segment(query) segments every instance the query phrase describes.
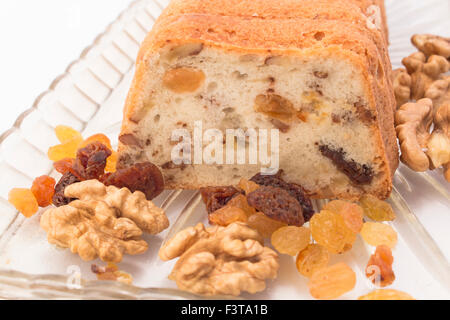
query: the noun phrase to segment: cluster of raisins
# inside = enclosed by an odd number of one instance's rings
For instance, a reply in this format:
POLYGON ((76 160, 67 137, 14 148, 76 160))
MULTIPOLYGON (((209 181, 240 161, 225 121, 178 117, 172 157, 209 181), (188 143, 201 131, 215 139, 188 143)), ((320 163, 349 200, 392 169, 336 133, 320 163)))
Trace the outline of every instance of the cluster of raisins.
POLYGON ((251 180, 241 179, 236 188, 232 186, 203 188, 200 192, 207 207, 210 224, 226 226, 234 222, 244 222, 257 231, 265 238, 270 238, 272 246, 280 253, 296 257, 296 265, 298 272, 309 279, 309 288, 312 296, 319 299, 332 299, 337 298, 354 288, 356 281, 355 273, 348 265, 341 263, 329 266, 331 254, 341 254, 350 251, 359 233, 368 244, 378 246, 367 265, 366 276, 379 286, 388 286, 396 279, 392 269, 393 258, 390 247, 395 246, 396 234, 390 226, 375 222, 364 222, 364 217, 380 221, 394 220, 395 216, 389 204, 371 196, 365 196, 360 200, 360 204, 341 200, 335 200, 327 203, 319 213, 314 214, 311 203, 300 186, 283 181, 279 172, 276 176, 255 175, 251 180), (309 227, 302 226, 309 219, 309 227))
POLYGON ((298 185, 285 182, 281 177, 281 171, 275 175, 269 176, 257 174, 251 180, 241 179, 237 187, 230 186, 201 188, 200 191, 208 213, 210 223, 214 224, 225 225, 237 221, 245 221, 265 237, 270 237, 274 231, 281 227, 289 225, 301 227, 314 213, 311 202, 306 196, 303 188, 298 185), (242 211, 242 205, 235 205, 231 203, 234 198, 239 199, 244 199, 245 207, 242 211), (240 207, 241 211, 235 208, 240 207))
POLYGON ((30 217, 36 213, 39 207, 45 207, 51 204, 58 206, 66 205, 76 199, 65 198, 64 191, 67 186, 84 180, 97 179, 108 185, 113 185, 120 188, 126 187, 132 191, 142 191, 150 201, 164 190, 164 182, 162 174, 158 168, 150 163, 141 163, 122 170, 116 171, 117 158, 117 152, 113 150, 109 138, 102 134, 96 134, 84 140, 82 136, 78 131, 67 126, 56 126, 55 132, 60 144, 48 149, 48 158, 54 162, 54 169, 63 175, 57 184, 53 178, 46 176, 39 177, 34 180, 31 189, 12 189, 9 194, 9 200, 19 212, 23 213, 26 217, 30 217))

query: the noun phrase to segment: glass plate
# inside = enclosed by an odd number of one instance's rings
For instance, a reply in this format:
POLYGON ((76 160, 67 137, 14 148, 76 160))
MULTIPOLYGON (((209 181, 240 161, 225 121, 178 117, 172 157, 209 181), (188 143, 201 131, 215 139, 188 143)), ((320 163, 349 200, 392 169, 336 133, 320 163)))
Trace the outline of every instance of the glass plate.
MULTIPOLYGON (((27 220, 6 201, 8 192, 12 187, 29 187, 34 177, 47 173, 56 176, 46 155, 48 147, 57 143, 53 128, 59 124, 69 125, 83 132, 84 136, 100 132, 106 133, 116 146, 125 98, 133 76, 133 65, 141 42, 168 1, 164 0, 137 0, 84 51, 80 59, 71 64, 63 75, 54 81, 49 90, 41 95, 32 107, 18 118, 14 126, 0 137, 0 174, 2 181, 0 188, 0 298, 137 299, 195 299, 199 297, 178 291, 175 284, 166 278, 175 262, 161 262, 156 255, 163 241, 176 232, 205 219, 205 209, 196 191, 166 191, 154 201, 165 208, 172 226, 158 236, 145 236, 151 247, 143 256, 125 257, 119 268, 130 273, 134 276, 134 286, 111 282, 97 281, 90 270, 91 263, 104 264, 100 261, 84 262, 77 256, 47 243, 45 233, 39 226, 39 214, 27 220)), ((398 218, 391 224, 399 234, 399 240, 394 252, 394 268, 397 278, 392 287, 409 293, 419 299, 450 299, 450 237, 447 229, 450 224, 450 188, 442 177, 442 171, 418 174, 401 165, 395 177, 395 189, 389 201, 395 208, 398 218)), ((391 54, 394 67, 399 66, 401 58, 414 51, 409 40, 411 34, 425 32, 449 35, 449 14, 448 1, 442 0, 419 1, 403 0, 389 0, 387 5, 391 37, 391 54)), ((243 295, 242 298, 283 299, 311 299, 307 289, 307 281, 297 273, 292 257, 282 255, 279 276, 276 281, 269 281, 266 291, 256 295, 243 295)), ((356 271, 358 280, 356 288, 341 298, 353 299, 372 290, 372 284, 365 279, 364 268, 373 249, 358 239, 353 250, 343 255, 334 257, 332 261, 345 261, 356 271)))

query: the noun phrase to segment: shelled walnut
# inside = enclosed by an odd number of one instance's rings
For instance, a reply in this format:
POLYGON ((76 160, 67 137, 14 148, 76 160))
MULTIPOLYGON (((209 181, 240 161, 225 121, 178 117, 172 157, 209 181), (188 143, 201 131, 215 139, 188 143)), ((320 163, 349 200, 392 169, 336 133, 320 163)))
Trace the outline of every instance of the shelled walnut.
POLYGON ((434 117, 434 122, 435 126, 430 138, 428 142, 428 149, 427 154, 431 160, 433 167, 438 168, 444 165, 445 174, 445 178, 450 182, 449 170, 450 164, 450 103, 447 103, 439 107, 434 117))
POLYGON ((397 104, 397 108, 408 102, 410 98, 411 94, 411 77, 404 68, 400 68, 393 71, 392 75, 394 91, 397 104))
POLYGON ((446 58, 437 55, 433 55, 428 58, 421 52, 417 52, 405 58, 402 61, 411 77, 411 99, 418 100, 424 97, 426 92, 434 81, 439 80, 441 75, 450 70, 450 62, 446 58))
POLYGON ((149 245, 141 238, 143 231, 153 234, 158 233, 168 227, 169 223, 162 209, 156 207, 151 201, 147 201, 144 194, 140 192, 131 193, 127 188, 119 189, 112 186, 107 187, 95 179, 69 185, 65 190, 65 197, 80 199, 71 202, 67 205, 47 210, 42 216, 40 221, 41 227, 47 232, 48 242, 64 248, 69 248, 73 253, 77 253, 84 261, 89 261, 98 257, 105 262, 120 262, 125 254, 135 255, 144 253, 149 245))
POLYGON ((417 34, 412 37, 411 41, 415 47, 428 56, 435 55, 439 55, 444 57, 448 59, 450 58, 450 38, 447 38, 435 35, 427 34, 417 34))
POLYGON ((434 110, 433 114, 435 114, 439 107, 445 104, 450 104, 450 76, 447 76, 442 79, 436 81, 432 83, 428 90, 426 92, 424 97, 429 98, 433 101, 433 110, 434 110))
POLYGON ((278 256, 273 250, 263 245, 263 238, 254 230, 242 223, 233 223, 226 227, 218 227, 206 228, 200 222, 197 226, 188 228, 180 232, 161 248, 159 255, 161 259, 165 261, 180 257, 171 273, 169 278, 175 281, 180 289, 202 295, 231 295, 238 296, 243 290, 252 293, 260 292, 265 289, 265 280, 276 278, 279 267, 278 256))
POLYGON ((419 172, 443 167, 445 179, 450 182, 450 166, 449 162, 450 144, 448 136, 448 126, 447 107, 450 103, 450 76, 445 75, 450 69, 450 38, 427 34, 419 34, 412 37, 411 41, 419 51, 403 59, 402 62, 406 68, 406 73, 403 68, 395 70, 392 77, 396 99, 399 109, 396 114, 395 120, 397 135, 401 145, 402 155, 401 160, 412 169, 419 172), (434 128, 433 133, 429 132, 434 122, 434 128), (424 104, 424 98, 429 100, 424 104), (425 105, 430 106, 430 110, 425 105))
POLYGON ((429 131, 432 123, 432 101, 426 98, 420 100, 416 103, 409 103, 402 105, 395 115, 395 122, 397 134, 399 140, 402 153, 401 157, 402 161, 415 171, 427 171, 430 165, 428 157, 423 150, 427 145, 430 135, 429 131))

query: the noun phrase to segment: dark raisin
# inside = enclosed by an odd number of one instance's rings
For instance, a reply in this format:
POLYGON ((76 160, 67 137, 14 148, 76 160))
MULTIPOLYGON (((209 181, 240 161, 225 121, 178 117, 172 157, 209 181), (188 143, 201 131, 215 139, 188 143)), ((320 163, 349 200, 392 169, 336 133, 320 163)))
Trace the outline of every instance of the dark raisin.
POLYGON ((97 179, 104 174, 104 170, 106 166, 107 158, 112 154, 108 147, 99 142, 94 142, 83 148, 78 150, 76 159, 72 167, 75 175, 81 180, 97 179))
POLYGON ((262 186, 268 186, 277 187, 286 190, 292 197, 296 198, 299 203, 302 207, 303 214, 305 222, 308 222, 315 212, 314 211, 311 201, 306 194, 305 189, 301 186, 297 184, 285 182, 281 177, 282 173, 281 169, 277 174, 273 175, 266 175, 258 174, 251 178, 250 180, 262 186))
POLYGON ((277 119, 271 119, 270 122, 278 129, 283 133, 287 133, 289 131, 290 127, 289 125, 277 119))
POLYGON ((247 195, 248 204, 272 219, 287 223, 288 225, 301 226, 305 223, 303 216, 302 208, 296 198, 292 196, 285 190, 280 188, 268 186, 263 186, 247 195))
POLYGON ((315 77, 322 79, 324 79, 328 78, 328 73, 326 72, 318 71, 314 71, 314 73, 313 73, 315 77))
POLYGON ((200 192, 203 200, 206 206, 208 214, 209 214, 225 206, 232 198, 241 193, 237 189, 231 186, 219 186, 217 187, 210 187, 200 188, 200 192))
POLYGON ((53 200, 53 204, 58 207, 66 205, 76 199, 69 198, 65 197, 64 192, 66 187, 72 184, 80 182, 80 181, 76 176, 69 172, 66 172, 61 178, 55 187, 55 192, 52 199, 53 200))
POLYGON ((170 161, 168 162, 167 162, 162 165, 161 166, 162 169, 167 170, 180 169, 182 171, 186 169, 186 164, 184 163, 179 164, 181 165, 177 165, 171 161, 170 161))
POLYGON ((346 152, 341 148, 335 150, 330 147, 326 145, 320 145, 319 149, 322 155, 330 159, 339 170, 349 177, 352 182, 357 185, 362 185, 369 184, 373 181, 374 173, 371 167, 365 164, 360 164, 353 160, 346 160, 346 152))
POLYGON ((376 121, 376 117, 364 104, 360 102, 355 102, 354 105, 356 109, 356 113, 358 117, 361 121, 367 125, 369 125, 375 121, 376 121))
POLYGON ((127 168, 119 170, 113 173, 104 174, 99 180, 108 186, 112 185, 119 188, 127 188, 132 192, 139 191, 143 192, 148 200, 151 200, 158 196, 164 189, 164 179, 162 174, 158 167, 149 162, 139 163, 127 168))

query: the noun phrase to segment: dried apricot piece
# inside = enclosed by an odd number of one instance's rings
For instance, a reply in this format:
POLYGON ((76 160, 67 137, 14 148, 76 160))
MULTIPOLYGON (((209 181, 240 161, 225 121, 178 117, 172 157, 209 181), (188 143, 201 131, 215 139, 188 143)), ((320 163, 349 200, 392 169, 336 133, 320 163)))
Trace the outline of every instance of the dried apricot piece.
POLYGON ((59 125, 55 127, 55 133, 59 141, 63 144, 72 140, 75 139, 81 140, 82 136, 80 132, 68 126, 63 125, 59 125))
POLYGON ((309 278, 313 275, 316 271, 326 267, 330 260, 330 255, 328 251, 322 246, 318 244, 309 244, 306 248, 299 253, 296 259, 296 266, 299 273, 309 278))
POLYGON ((107 160, 105 170, 106 172, 110 172, 111 173, 116 172, 117 168, 116 170, 118 159, 118 153, 115 151, 113 151, 110 157, 107 158, 107 160))
POLYGON ((32 191, 28 189, 19 188, 15 188, 9 191, 8 197, 8 201, 20 212, 26 217, 29 218, 31 217, 38 211, 39 207, 38 203, 32 191))
POLYGON ((323 268, 315 272, 310 279, 308 285, 310 293, 315 299, 335 299, 350 291, 355 287, 356 281, 356 274, 349 266, 344 263, 340 263, 323 268))
POLYGON ((55 162, 66 158, 75 158, 79 146, 82 141, 82 138, 75 138, 68 141, 58 145, 49 148, 48 153, 48 157, 51 161, 55 162))
POLYGON ((311 241, 311 233, 309 228, 303 227, 289 226, 278 228, 272 235, 271 238, 271 242, 275 249, 280 253, 289 255, 293 256, 297 255, 297 253, 306 248, 311 241))
POLYGON ((326 210, 322 210, 321 212, 314 215, 310 221, 310 225, 312 236, 316 242, 326 248, 331 253, 339 254, 349 250, 356 239, 356 235, 352 230, 348 228, 342 215, 326 210))
POLYGON ((246 222, 248 217, 244 211, 240 208, 229 205, 221 208, 212 213, 208 217, 210 223, 222 226, 227 226, 232 223, 237 222, 246 222))
POLYGON ((377 222, 365 222, 361 231, 361 235, 365 242, 373 246, 386 245, 391 248, 394 248, 397 242, 397 234, 393 228, 389 225, 377 222))
POLYGON ((228 201, 227 206, 232 206, 237 207, 243 210, 248 217, 256 213, 256 209, 252 207, 248 204, 247 198, 245 195, 239 194, 228 201))
POLYGON ((378 289, 373 291, 366 295, 361 296, 357 299, 360 300, 415 300, 413 297, 408 294, 398 290, 390 289, 378 289))
POLYGON ((366 276, 376 285, 383 287, 387 286, 393 283, 395 279, 395 275, 393 271, 392 266, 394 260, 391 249, 385 245, 377 246, 375 253, 371 256, 368 263, 366 267, 366 276))
POLYGON ((366 194, 361 197, 359 201, 364 211, 365 216, 375 221, 381 222, 384 221, 393 221, 396 216, 393 209, 387 202, 380 200, 374 196, 369 194, 366 194))
POLYGON ((64 174, 71 171, 75 161, 75 159, 71 158, 67 158, 60 160, 53 163, 53 166, 58 173, 64 174))
POLYGON ((260 187, 258 184, 252 181, 242 178, 239 183, 238 186, 240 189, 244 191, 246 195, 254 191, 260 187))
POLYGON ((55 179, 51 177, 44 175, 45 176, 38 177, 34 180, 31 189, 31 191, 34 195, 40 207, 46 207, 52 204, 52 198, 55 192, 54 187, 56 183, 55 179))
POLYGON ((287 226, 287 224, 276 220, 274 220, 268 217, 265 214, 258 212, 257 213, 249 217, 247 223, 250 227, 256 230, 265 238, 270 238, 274 232, 278 229, 282 227, 287 226))
POLYGON ((323 209, 337 213, 343 216, 345 222, 348 228, 352 230, 355 233, 359 233, 363 225, 363 209, 356 204, 349 202, 341 200, 334 200, 325 205, 323 209))
POLYGON ((94 142, 99 142, 101 143, 111 150, 112 150, 112 148, 110 140, 106 135, 102 134, 95 134, 84 140, 79 147, 79 148, 83 148, 90 144, 94 142))

